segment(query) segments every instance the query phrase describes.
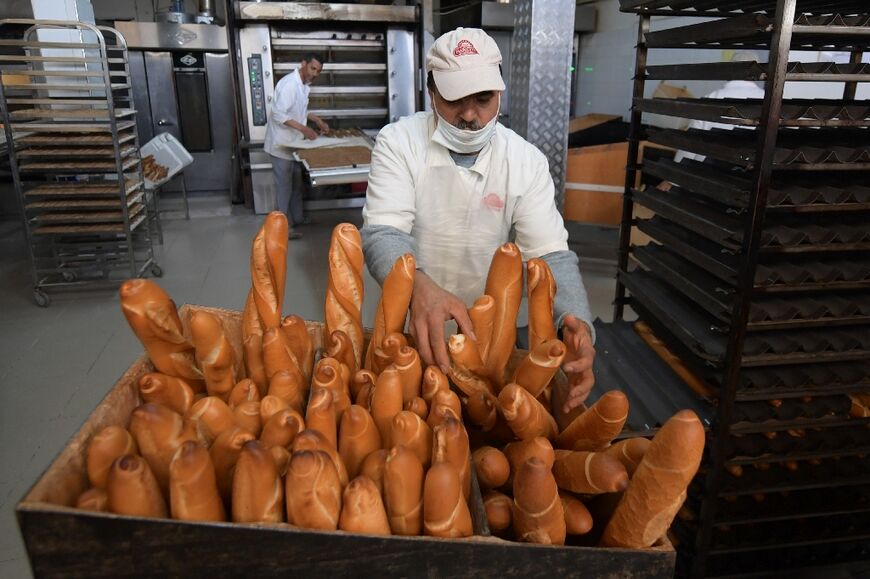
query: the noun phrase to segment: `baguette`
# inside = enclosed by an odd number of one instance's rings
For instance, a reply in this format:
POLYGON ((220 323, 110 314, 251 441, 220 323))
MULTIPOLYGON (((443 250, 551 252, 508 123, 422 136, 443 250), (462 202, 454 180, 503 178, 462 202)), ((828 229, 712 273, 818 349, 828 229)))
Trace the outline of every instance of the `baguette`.
POLYGON ((252 433, 255 438, 259 436, 262 430, 263 423, 261 418, 260 405, 260 401, 247 401, 237 406, 232 410, 237 424, 252 433))
POLYGON ((408 346, 407 340, 403 334, 396 332, 386 335, 380 345, 375 348, 372 361, 372 370, 375 374, 379 374, 393 363, 401 348, 408 346))
POLYGON ((577 450, 599 451, 609 446, 611 442, 621 431, 628 416, 628 399, 621 391, 611 390, 604 395, 584 412, 575 418, 556 439, 556 446, 564 449, 577 450))
POLYGON ((522 441, 539 436, 543 436, 551 440, 556 437, 557 427, 555 420, 547 411, 530 393, 520 386, 515 384, 508 384, 500 393, 498 399, 502 412, 510 428, 522 441))
POLYGON ((470 512, 463 493, 460 475, 453 463, 447 460, 446 437, 436 435, 433 452, 433 463, 426 474, 423 489, 423 529, 425 535, 448 538, 469 537, 473 532, 470 512))
POLYGON ((278 446, 268 447, 268 451, 273 459, 278 473, 281 478, 285 477, 291 457, 291 454, 287 448, 278 446))
POLYGON ((491 394, 495 394, 495 389, 490 380, 483 375, 486 371, 476 343, 462 334, 453 334, 448 341, 448 350, 451 360, 449 376, 452 381, 465 395, 470 396, 478 391, 484 391, 491 394))
POLYGON ((307 329, 305 322, 301 317, 294 315, 290 315, 285 317, 282 321, 281 328, 285 334, 288 344, 301 371, 307 382, 310 382, 314 363, 315 349, 307 329))
POLYGON ((308 384, 298 362, 295 357, 286 334, 281 329, 270 329, 265 332, 263 339, 264 363, 267 378, 270 382, 270 388, 272 379, 279 371, 286 371, 292 374, 296 383, 307 389, 308 384))
POLYGON ((351 396, 355 402, 358 397, 360 392, 367 386, 373 388, 377 378, 376 374, 369 370, 362 369, 357 371, 353 376, 349 385, 351 396))
POLYGON ((193 388, 198 388, 203 378, 201 371, 196 366, 193 346, 184 335, 183 327, 174 302, 156 283, 142 279, 134 279, 123 282, 119 291, 122 312, 136 335, 145 348, 148 355, 157 370, 164 374, 188 380, 193 388))
POLYGON ((554 301, 557 289, 552 273, 545 260, 538 258, 533 258, 528 261, 527 268, 527 281, 529 332, 529 349, 534 352, 541 344, 557 338, 557 332, 554 322, 553 315, 554 301))
POLYGON ((705 438, 703 426, 695 413, 688 409, 679 412, 666 422, 654 437, 634 475, 633 480, 619 502, 601 538, 601 546, 632 548, 648 548, 665 535, 674 517, 685 499, 688 486, 697 472, 703 453, 705 438))
POLYGON ((298 527, 327 530, 337 530, 341 509, 342 488, 334 463, 326 452, 315 450, 301 450, 293 452, 285 478, 285 498, 287 522, 298 527))
POLYGON ((351 224, 343 223, 334 228, 328 255, 329 269, 325 305, 325 330, 328 335, 337 330, 343 330, 350 339, 354 349, 354 366, 349 369, 354 373, 361 365, 363 353, 363 333, 361 319, 361 309, 364 295, 362 274, 364 262, 359 231, 351 224))
POLYGON ((281 314, 286 280, 287 258, 288 224, 285 215, 279 211, 273 211, 267 215, 262 226, 254 238, 252 244, 250 263, 253 299, 261 322, 265 330, 279 328, 281 323, 281 314))
POLYGON ((422 371, 421 360, 416 349, 407 346, 400 348, 395 357, 393 362, 399 374, 403 390, 403 403, 412 399, 420 396, 421 392, 422 371))
POLYGON ((477 476, 481 489, 486 490, 500 487, 508 481, 511 472, 508 460, 503 452, 491 446, 484 446, 479 448, 472 453, 472 458, 477 476))
POLYGON ((384 485, 383 485, 386 461, 389 453, 386 449, 379 449, 372 452, 365 458, 360 466, 360 475, 366 476, 374 482, 382 495, 384 495, 384 485))
POLYGON ((336 423, 340 423, 343 414, 351 404, 349 384, 350 378, 347 367, 334 358, 326 357, 320 360, 315 369, 312 384, 313 389, 321 388, 329 391, 333 399, 333 409, 336 416, 336 423))
POLYGON ((554 339, 539 344, 526 355, 517 367, 513 376, 513 382, 523 386, 533 397, 538 398, 542 394, 560 367, 567 351, 565 345, 560 340, 554 339))
POLYGON ((618 442, 602 451, 605 454, 613 457, 620 461, 626 469, 628 475, 631 479, 647 450, 650 444, 650 440, 642 437, 635 437, 618 442))
POLYGON ((294 370, 278 370, 269 381, 268 396, 276 397, 281 399, 291 408, 300 413, 302 412, 305 400, 308 393, 308 387, 300 381, 303 379, 300 373, 294 370))
POLYGON ((208 450, 202 446, 191 441, 187 441, 178 448, 170 464, 170 489, 169 494, 171 515, 173 519, 192 521, 226 521, 226 516, 224 506, 218 491, 214 467, 208 450))
POLYGON ((421 397, 431 406, 431 402, 434 395, 438 390, 448 390, 450 389, 447 377, 444 374, 437 366, 428 366, 423 373, 421 397))
POLYGON ((292 452, 295 453, 304 450, 318 450, 326 452, 333 462, 342 488, 347 485, 349 479, 346 467, 339 454, 337 449, 327 440, 325 436, 318 431, 307 428, 295 436, 292 445, 292 452))
POLYGON ((480 426, 483 431, 487 433, 490 439, 500 442, 508 442, 515 439, 515 435, 508 425, 503 415, 498 408, 498 399, 487 392, 479 391, 468 398, 466 402, 466 408, 469 419, 473 424, 480 426))
POLYGON ((195 358, 202 371, 208 394, 227 400, 230 392, 237 381, 237 368, 234 349, 226 336, 220 320, 217 316, 205 311, 194 311, 190 317, 190 327, 195 348, 195 358))
MULTIPOLYGON (((337 330, 327 335, 326 355, 331 358, 335 359, 346 366, 349 369, 354 367, 354 355, 353 346, 349 338, 346 333, 340 330, 337 330)), ((369 371, 360 369, 354 376, 360 372, 369 371)))
POLYGON ((328 390, 324 388, 314 388, 307 409, 305 419, 306 428, 320 432, 333 448, 338 448, 338 438, 336 416, 334 408, 332 393, 328 390))
POLYGON ((180 414, 185 414, 193 403, 195 394, 191 386, 183 379, 159 373, 148 373, 141 377, 138 382, 140 395, 145 403, 161 404, 180 414))
POLYGON ((169 485, 169 465, 178 447, 187 440, 198 441, 193 425, 185 423, 181 415, 163 406, 152 404, 146 404, 138 407, 132 412, 130 423, 130 432, 135 439, 141 455, 148 463, 151 471, 158 482, 163 495, 168 495, 169 485))
POLYGON ((555 461, 555 452, 549 440, 543 437, 537 437, 531 439, 510 443, 504 447, 504 453, 510 465, 510 470, 514 475, 518 470, 521 465, 531 458, 539 458, 548 468, 552 468, 555 461))
POLYGON ((593 524, 593 519, 591 514, 587 507, 577 498, 560 490, 559 495, 562 505, 565 519, 567 535, 583 535, 591 531, 593 524))
POLYGON ((493 297, 495 301, 492 336, 486 362, 487 373, 497 390, 504 384, 504 373, 516 342, 516 321, 523 291, 523 268, 521 252, 514 243, 507 243, 497 248, 491 263, 486 283, 485 294, 493 297))
POLYGON ((565 517, 556 482, 551 471, 543 461, 533 457, 522 464, 514 477, 513 486, 514 503, 513 508, 513 526, 517 539, 524 542, 555 545, 563 545, 566 537, 566 526, 565 517))
POLYGON ((398 444, 391 449, 385 461, 383 476, 383 489, 390 526, 393 533, 397 535, 420 535, 422 530, 423 516, 423 494, 424 468, 415 452, 402 445, 398 444))
POLYGON ((486 492, 483 496, 483 502, 488 525, 491 532, 498 534, 510 528, 512 524, 512 515, 513 499, 503 493, 491 490, 486 492))
POLYGON ((628 486, 629 478, 625 468, 619 460, 603 453, 579 451, 555 450, 555 463, 552 468, 555 479, 559 487, 565 490, 577 493, 590 495, 623 491, 628 486))
POLYGON ((433 434, 434 446, 439 448, 443 446, 445 452, 443 458, 453 465, 460 477, 460 482, 463 495, 466 501, 470 495, 471 485, 471 457, 469 440, 467 432, 459 419, 448 417, 434 429, 433 434))
POLYGON ((101 488, 90 488, 77 497, 75 508, 97 512, 108 512, 108 496, 106 490, 101 488))
POLYGON ((268 380, 266 376, 263 355, 262 343, 264 330, 261 323, 253 295, 253 289, 250 289, 244 307, 242 323, 242 332, 243 358, 247 376, 254 381, 262 396, 266 394, 268 387, 268 380))
POLYGON ((376 535, 390 535, 390 526, 382 497, 375 483, 370 479, 364 476, 359 476, 350 481, 344 490, 338 528, 347 532, 376 535))
POLYGON ((468 310, 469 317, 471 320, 477 342, 479 352, 483 362, 487 359, 492 337, 495 312, 495 301, 492 296, 486 295, 481 295, 468 310))
POLYGON ((112 465, 108 476, 106 489, 108 510, 114 514, 143 517, 166 518, 168 514, 164 499, 158 483, 146 460, 137 455, 126 454, 116 459, 112 465))
POLYGON ((459 397, 451 390, 440 390, 433 396, 429 411, 427 418, 427 424, 433 429, 444 421, 447 417, 451 416, 458 419, 462 416, 462 406, 459 397))
POLYGON ((417 415, 409 411, 402 411, 394 417, 392 423, 391 442, 393 447, 402 445, 416 454, 425 469, 431 464, 431 455, 433 436, 432 431, 428 424, 417 415))
POLYGON ((92 487, 105 490, 109 472, 114 461, 121 456, 129 454, 138 454, 138 448, 133 436, 125 429, 119 426, 107 426, 95 435, 91 440, 88 446, 86 461, 86 468, 89 481, 92 487))
POLYGON ((205 442, 207 446, 211 446, 221 433, 237 426, 235 415, 229 407, 222 399, 212 396, 207 396, 194 403, 185 416, 185 420, 193 425, 199 439, 205 442))
POLYGON ((364 367, 369 370, 373 369, 372 362, 374 350, 380 346, 384 338, 389 334, 395 332, 401 333, 404 329, 407 314, 413 290, 416 270, 416 261, 413 254, 407 253, 397 259, 384 281, 380 299, 376 310, 371 338, 366 354, 364 367))
POLYGON ((363 406, 353 405, 343 415, 339 431, 338 448, 339 454, 348 472, 349 479, 355 478, 359 475, 362 463, 368 455, 380 448, 381 440, 379 431, 370 413, 363 406))
POLYGON ((395 367, 391 366, 383 371, 378 377, 371 399, 371 413, 381 435, 381 448, 388 448, 392 446, 391 442, 392 420, 402 410, 403 402, 403 391, 399 374, 395 367))
POLYGON ((220 434, 210 449, 210 454, 214 467, 218 490, 223 500, 228 504, 232 495, 232 483, 235 467, 242 449, 245 443, 255 439, 254 435, 245 429, 237 426, 220 434))
POLYGON ((233 522, 252 523, 277 523, 282 521, 284 516, 284 488, 273 456, 259 441, 253 440, 245 443, 242 448, 234 471, 232 493, 232 518, 233 522))
POLYGON ((261 400, 259 409, 260 411, 261 424, 264 426, 271 417, 282 410, 290 409, 290 405, 282 398, 272 395, 268 395, 261 400))
POLYGON ((424 399, 419 396, 405 402, 402 409, 415 413, 424 420, 428 417, 429 409, 428 405, 424 399))
POLYGON ((257 402, 261 402, 261 395, 255 383, 251 380, 247 378, 237 383, 230 392, 227 401, 228 406, 232 408, 244 402, 248 402, 252 401, 257 402))
POLYGON ((264 424, 262 432, 260 436, 260 441, 268 448, 277 446, 278 447, 287 448, 292 444, 294 437, 306 428, 301 414, 290 408, 276 412, 264 424))

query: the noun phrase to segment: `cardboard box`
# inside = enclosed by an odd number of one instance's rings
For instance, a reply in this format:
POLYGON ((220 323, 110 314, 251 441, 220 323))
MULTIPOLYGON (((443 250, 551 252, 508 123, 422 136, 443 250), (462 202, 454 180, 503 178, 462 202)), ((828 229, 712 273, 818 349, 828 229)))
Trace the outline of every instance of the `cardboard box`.
MULTIPOLYGON (((265 577, 302 573, 307 576, 372 577, 407 576, 474 577, 589 574, 627 578, 672 577, 676 555, 667 539, 649 550, 607 549, 583 547, 556 547, 509 542, 488 535, 479 490, 473 491, 470 504, 475 523, 475 537, 454 540, 425 537, 386 537, 303 529, 284 524, 202 523, 124 516, 73 509, 76 497, 88 487, 85 466, 87 444, 93 435, 108 425, 127 425, 132 410, 139 404, 137 379, 154 368, 144 355, 130 367, 18 505, 17 516, 35 577, 95 577, 194 576, 215 577, 232 576, 265 577)), ((241 334, 241 312, 185 305, 179 312, 184 320, 195 310, 211 311, 222 319, 231 341, 238 345, 241 334)), ((308 322, 308 330, 315 344, 322 344, 322 323, 308 322)))

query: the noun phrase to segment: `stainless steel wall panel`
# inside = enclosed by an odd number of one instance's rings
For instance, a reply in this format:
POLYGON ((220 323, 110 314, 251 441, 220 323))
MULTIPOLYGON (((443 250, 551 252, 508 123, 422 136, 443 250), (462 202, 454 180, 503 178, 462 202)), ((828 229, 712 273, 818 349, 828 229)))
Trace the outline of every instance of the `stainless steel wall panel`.
POLYGON ((567 157, 567 136, 570 102, 570 88, 575 0, 518 0, 515 5, 515 25, 512 39, 511 102, 511 127, 539 148, 547 156, 556 189, 556 205, 561 209, 564 193, 564 181, 567 157))
POLYGON ((416 111, 417 84, 415 80, 415 72, 416 66, 414 33, 410 31, 398 28, 387 28, 387 52, 389 121, 393 122, 416 111))

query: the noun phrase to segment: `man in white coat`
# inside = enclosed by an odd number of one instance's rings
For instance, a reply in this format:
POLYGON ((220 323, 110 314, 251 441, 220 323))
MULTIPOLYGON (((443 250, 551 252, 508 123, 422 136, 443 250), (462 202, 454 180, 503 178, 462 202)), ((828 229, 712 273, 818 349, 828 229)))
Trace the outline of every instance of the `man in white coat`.
POLYGON ((318 132, 307 126, 308 121, 314 122, 321 134, 329 133, 329 126, 316 115, 308 111, 310 85, 320 74, 323 65, 319 57, 313 53, 304 56, 298 69, 284 76, 276 85, 267 126, 264 149, 271 157, 276 189, 277 209, 287 214, 289 227, 289 239, 297 239, 303 237, 294 227, 305 223, 303 211, 303 179, 301 163, 293 161, 293 149, 300 140, 317 140, 318 132))
POLYGON ((495 249, 509 240, 516 242, 525 260, 539 256, 551 267, 558 288, 553 315, 568 350, 564 367, 573 385, 564 410, 569 411, 584 402, 593 384, 594 332, 587 298, 580 274, 577 256, 567 248, 567 232, 555 204, 554 186, 544 154, 498 121, 501 93, 506 89, 500 73, 501 55, 495 41, 482 30, 457 28, 436 40, 427 56, 428 87, 435 112, 412 115, 381 129, 372 156, 362 233, 366 262, 374 278, 382 284, 396 259, 406 252, 415 254, 418 268, 410 309, 410 329, 425 364, 438 364, 445 372, 450 363, 445 344, 445 322, 453 319, 462 333, 474 335, 467 309, 484 291, 487 272, 495 249))

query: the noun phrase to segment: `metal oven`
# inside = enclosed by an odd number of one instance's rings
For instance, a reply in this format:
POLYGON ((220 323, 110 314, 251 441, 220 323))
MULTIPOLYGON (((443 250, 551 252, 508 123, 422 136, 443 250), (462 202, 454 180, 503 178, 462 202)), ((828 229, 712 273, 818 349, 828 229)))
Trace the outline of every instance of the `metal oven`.
MULTIPOLYGON (((309 109, 337 129, 360 129, 371 138, 387 124, 418 110, 421 82, 419 76, 419 17, 417 7, 313 3, 235 2, 235 37, 237 44, 238 103, 243 117, 240 150, 245 163, 245 185, 257 214, 275 209, 275 194, 269 155, 261 150, 275 85, 281 77, 298 67, 305 53, 313 52, 323 58, 323 72, 311 87, 309 109)), ((362 206, 363 195, 349 195, 349 191, 326 190, 320 186, 364 182, 368 174, 368 165, 352 167, 315 169, 308 172, 312 188, 306 200, 306 208, 362 206)))

